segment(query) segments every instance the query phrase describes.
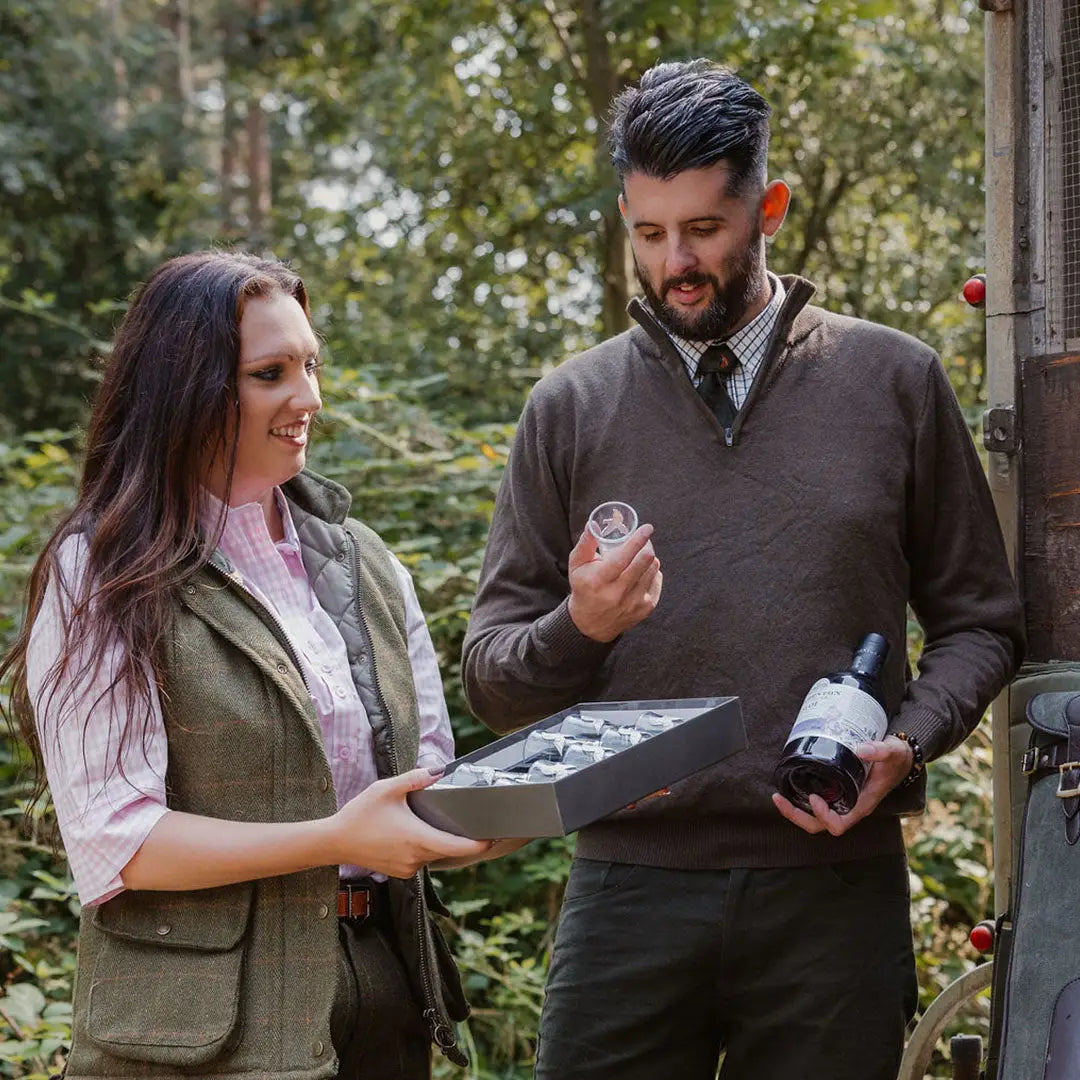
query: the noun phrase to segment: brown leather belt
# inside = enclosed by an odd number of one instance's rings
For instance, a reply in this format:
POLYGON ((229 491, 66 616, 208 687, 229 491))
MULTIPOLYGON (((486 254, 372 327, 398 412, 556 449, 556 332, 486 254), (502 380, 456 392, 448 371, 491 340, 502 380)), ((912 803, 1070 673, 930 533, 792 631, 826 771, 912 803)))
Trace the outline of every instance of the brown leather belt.
POLYGON ((339 918, 362 921, 377 914, 385 914, 387 909, 388 893, 386 883, 369 882, 360 883, 356 882, 342 882, 339 887, 337 897, 337 914, 339 918))

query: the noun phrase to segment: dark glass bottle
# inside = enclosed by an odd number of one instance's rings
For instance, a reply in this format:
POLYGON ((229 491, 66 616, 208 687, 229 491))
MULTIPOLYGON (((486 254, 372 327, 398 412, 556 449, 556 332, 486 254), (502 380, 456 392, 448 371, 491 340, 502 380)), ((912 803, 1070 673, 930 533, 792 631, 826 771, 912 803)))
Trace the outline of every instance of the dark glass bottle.
POLYGON ((814 684, 804 700, 774 774, 774 781, 780 793, 801 809, 811 813, 809 795, 818 794, 838 815, 849 813, 856 801, 870 767, 855 754, 855 749, 861 742, 878 741, 885 736, 887 718, 879 684, 879 675, 889 649, 888 641, 881 634, 871 633, 862 642, 849 669, 825 677, 814 684))

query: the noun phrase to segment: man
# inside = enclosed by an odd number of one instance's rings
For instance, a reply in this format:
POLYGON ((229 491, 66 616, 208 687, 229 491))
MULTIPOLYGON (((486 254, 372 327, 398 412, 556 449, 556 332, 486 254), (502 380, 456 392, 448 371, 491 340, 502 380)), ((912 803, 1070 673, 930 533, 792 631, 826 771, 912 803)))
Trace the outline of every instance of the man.
POLYGON ((464 679, 472 708, 493 729, 507 731, 578 701, 740 695, 750 749, 580 833, 561 916, 541 1024, 537 1077, 712 1079, 723 1051, 723 1080, 893 1080, 917 996, 900 816, 924 804, 923 764, 962 742, 1015 669, 1023 647, 1022 617, 980 462, 942 367, 933 351, 902 333, 812 307, 809 282, 766 272, 764 241, 782 225, 790 195, 784 183, 765 180, 769 108, 749 85, 707 61, 658 65, 616 100, 610 144, 644 299, 629 305, 638 326, 565 363, 535 386, 523 413, 494 514, 479 590, 464 648, 464 679), (805 693, 819 676, 845 668, 867 632, 883 633, 892 647, 881 679, 890 718, 888 736, 859 750, 873 767, 856 807, 842 818, 815 796, 808 815, 774 792, 771 776, 805 693), (644 522, 616 557, 601 558, 583 524, 594 505, 611 498, 628 501, 644 522), (926 631, 917 681, 904 662, 908 602, 926 631))

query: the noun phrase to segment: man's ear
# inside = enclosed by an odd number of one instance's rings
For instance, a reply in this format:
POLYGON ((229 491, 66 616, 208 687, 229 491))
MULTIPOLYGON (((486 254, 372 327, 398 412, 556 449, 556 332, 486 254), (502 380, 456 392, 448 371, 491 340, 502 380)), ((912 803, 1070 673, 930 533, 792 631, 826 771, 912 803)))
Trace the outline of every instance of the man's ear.
POLYGON ((629 223, 627 219, 627 208, 624 196, 620 191, 618 198, 618 207, 624 223, 629 228, 629 223))
POLYGON ((761 200, 761 231, 767 237, 772 237, 778 231, 784 220, 790 204, 791 195, 790 188, 783 180, 774 180, 767 185, 761 200))

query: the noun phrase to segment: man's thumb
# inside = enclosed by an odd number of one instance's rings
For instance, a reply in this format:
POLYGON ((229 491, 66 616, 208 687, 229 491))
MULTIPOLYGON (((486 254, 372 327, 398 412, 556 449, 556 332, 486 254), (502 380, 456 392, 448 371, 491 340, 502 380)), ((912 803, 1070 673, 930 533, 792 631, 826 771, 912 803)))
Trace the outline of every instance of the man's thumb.
POLYGON ((572 570, 594 561, 598 550, 598 541, 586 526, 569 556, 569 569, 572 570))

